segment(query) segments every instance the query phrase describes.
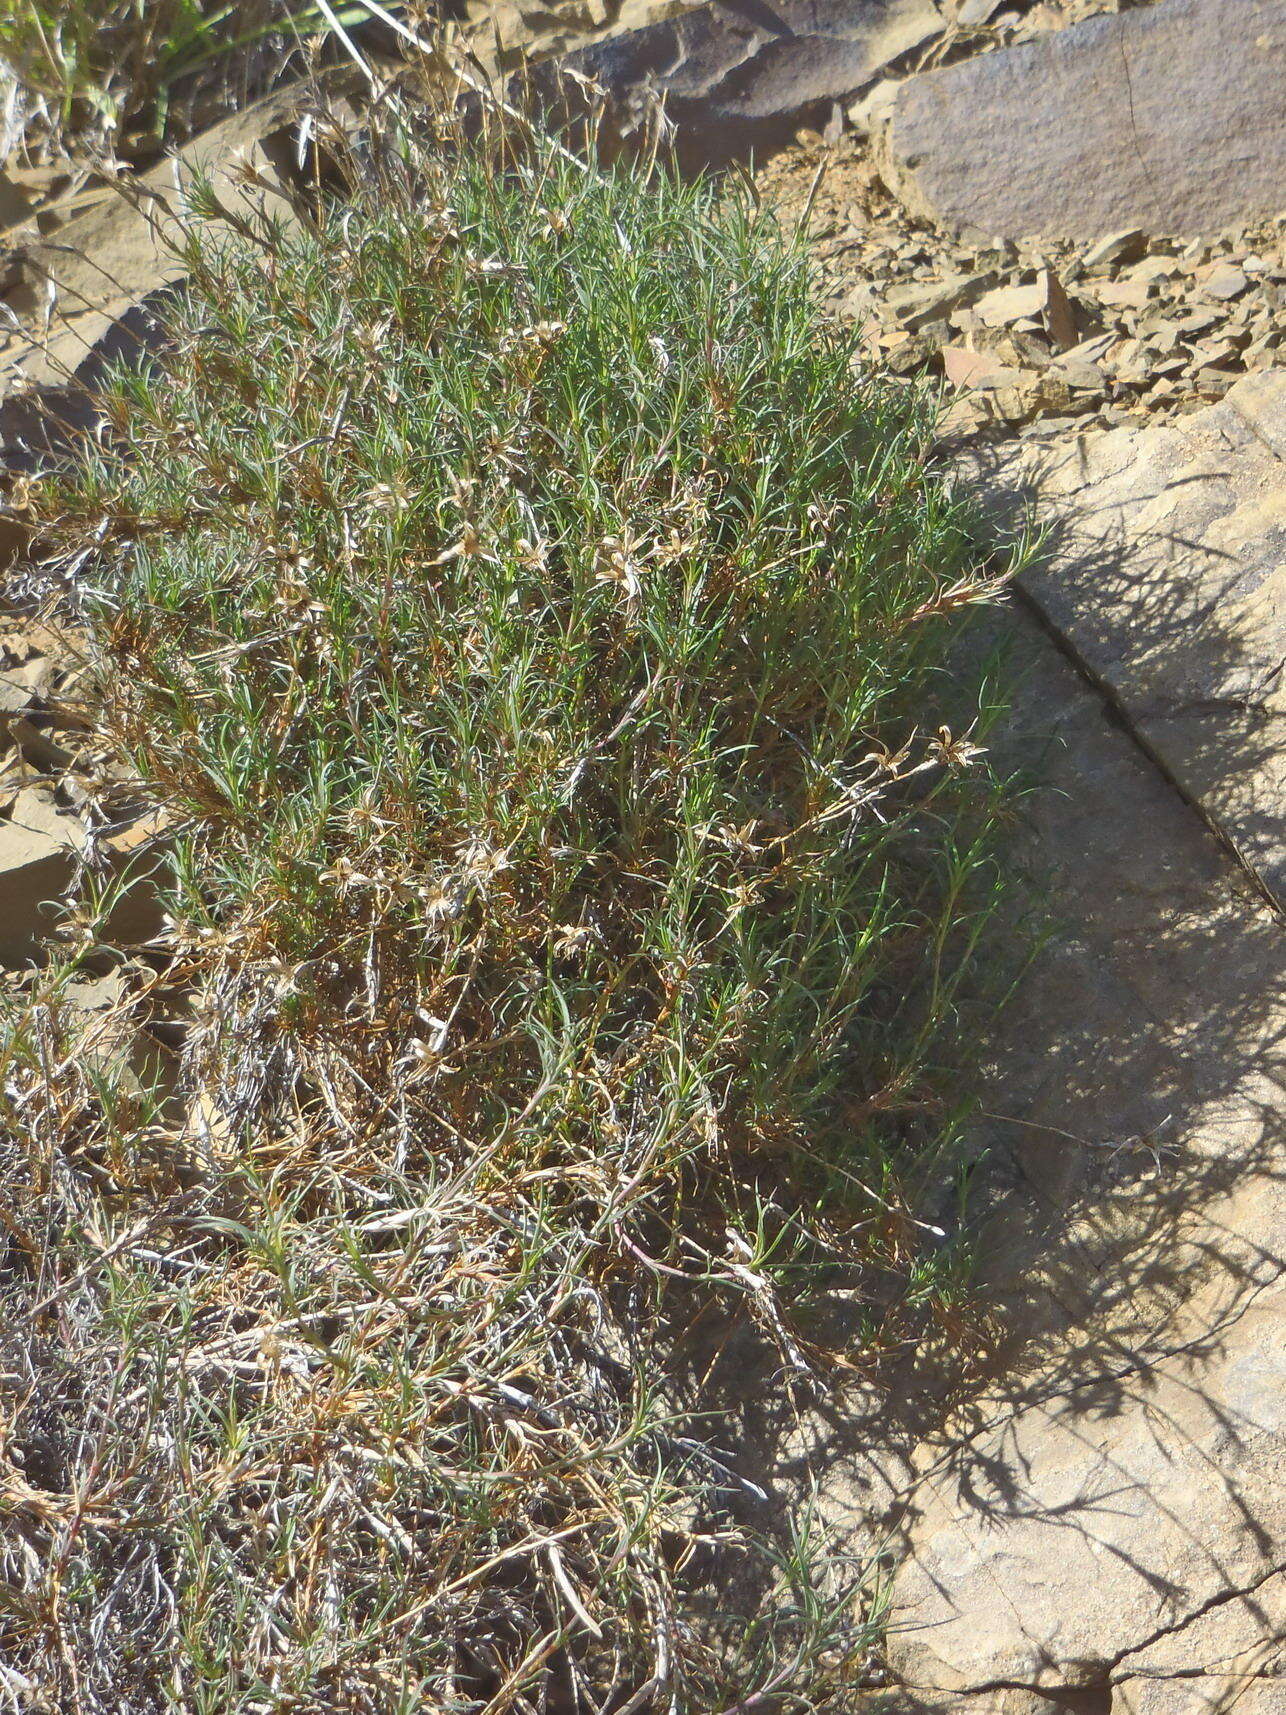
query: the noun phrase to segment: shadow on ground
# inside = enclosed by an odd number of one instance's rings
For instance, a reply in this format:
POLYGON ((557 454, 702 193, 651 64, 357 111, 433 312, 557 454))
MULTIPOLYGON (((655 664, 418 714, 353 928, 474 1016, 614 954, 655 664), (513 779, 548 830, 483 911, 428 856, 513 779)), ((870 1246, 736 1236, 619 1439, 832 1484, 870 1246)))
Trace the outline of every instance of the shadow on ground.
MULTIPOLYGON (((877 1708, 944 1711, 988 1680, 970 1679, 969 1651, 944 1667, 933 1652, 939 1632, 994 1632, 994 1688, 1042 1687, 1036 1705, 1100 1715, 1125 1654, 1188 1623, 1229 1593, 1251 1588, 1284 1557, 1272 1474, 1286 1446, 1273 1377, 1238 1389, 1229 1381, 1286 1270, 1286 1099, 1286 971, 1281 920, 1098 693, 1025 614, 1013 614, 1026 683, 1002 744, 1017 765, 1043 752, 1046 785, 1032 797, 1017 847, 1032 890, 1045 898, 1051 928, 989 1044, 984 1112, 973 1127, 980 1301, 993 1335, 984 1366, 968 1380, 929 1349, 911 1350, 883 1386, 795 1395, 764 1373, 749 1335, 729 1341, 714 1368, 685 1378, 737 1467, 769 1491, 769 1506, 748 1509, 752 1524, 778 1523, 814 1480, 837 1549, 895 1564, 910 1552, 921 1566, 905 1606, 895 1607, 895 1657, 924 1625, 925 1691, 880 1692, 877 1708), (987 1588, 1005 1616, 998 1624, 971 1610, 987 1588)), ((1254 1357, 1286 1346, 1285 1310, 1255 1335, 1254 1357)), ((838 1299, 833 1316, 856 1330, 863 1305, 838 1299)))
POLYGON ((1249 376, 1219 405, 1156 431, 1121 430, 1107 436, 1063 438, 1044 450, 1027 446, 974 450, 963 467, 1001 535, 1018 531, 1027 517, 1036 516, 1047 530, 1042 556, 1025 581, 1044 619, 1126 717, 1135 733, 1182 793, 1217 825, 1280 901, 1286 901, 1286 851, 1282 810, 1286 800, 1286 627, 1281 618, 1286 571, 1286 464, 1253 425, 1286 409, 1286 374, 1249 376))

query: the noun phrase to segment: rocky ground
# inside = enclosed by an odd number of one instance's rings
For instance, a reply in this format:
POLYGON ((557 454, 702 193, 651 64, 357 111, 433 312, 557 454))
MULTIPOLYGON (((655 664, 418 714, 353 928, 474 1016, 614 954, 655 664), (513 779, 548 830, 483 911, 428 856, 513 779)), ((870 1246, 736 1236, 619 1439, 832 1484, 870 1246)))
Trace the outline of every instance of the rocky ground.
MULTIPOLYGON (((1286 712, 1286 0, 1010 5, 998 0, 783 0, 774 8, 578 2, 474 12, 475 41, 506 71, 527 53, 560 53, 611 90, 623 134, 665 93, 682 155, 715 160, 754 145, 759 193, 787 220, 807 222, 828 307, 862 326, 871 357, 945 390, 942 456, 980 496, 999 535, 1039 518, 1048 548, 1014 604, 1011 627, 1028 669, 1014 724, 1015 753, 1047 740, 1049 786, 1033 810, 1024 851, 1059 925, 997 1043, 979 1149, 991 1152, 987 1287, 1006 1340, 986 1391, 904 1427, 843 1401, 778 1444, 781 1483, 818 1478, 830 1520, 868 1545, 875 1531, 897 1564, 888 1659, 859 1698, 879 1712, 981 1715, 1268 1715, 1286 1708, 1286 1326, 1283 1107, 1286 712)), ((16 973, 87 840, 126 860, 151 840, 96 752, 77 652, 22 617, 21 479, 43 432, 28 393, 68 413, 67 375, 117 337, 127 309, 176 275, 141 212, 68 164, 10 167, 0 182, 0 290, 10 328, 0 349, 0 427, 11 503, 7 540, 14 611, 0 636, 0 893, 1 957, 16 973)), ((233 196, 237 150, 270 187, 291 174, 308 105, 287 92, 199 144, 233 196)))
POLYGON ((1273 368, 1286 335, 1286 215, 1217 237, 1179 238, 1126 229, 1083 243, 1044 239, 959 237, 914 214, 889 190, 868 138, 847 136, 833 148, 807 143, 771 163, 759 176, 764 192, 789 215, 803 208, 819 166, 825 165, 810 221, 826 301, 840 319, 862 324, 869 352, 901 374, 939 380, 950 396, 945 432, 996 439, 1058 436, 1076 419, 1081 426, 1138 424, 1150 418, 1186 415, 1225 395, 1241 375, 1273 368))

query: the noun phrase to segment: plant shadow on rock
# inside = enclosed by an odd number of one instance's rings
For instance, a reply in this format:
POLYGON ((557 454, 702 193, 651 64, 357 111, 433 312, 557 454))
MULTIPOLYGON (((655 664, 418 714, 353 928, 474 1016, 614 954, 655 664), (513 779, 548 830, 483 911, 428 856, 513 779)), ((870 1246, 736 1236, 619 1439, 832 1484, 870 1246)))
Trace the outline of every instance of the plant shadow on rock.
MULTIPOLYGON (((1243 1588, 1252 1625, 1257 1584, 1273 1565, 1282 1529, 1272 1478, 1282 1434, 1267 1393, 1232 1399, 1226 1369, 1244 1348, 1272 1350, 1271 1302, 1286 1254, 1286 1189, 1281 1152, 1286 1004, 1280 929, 1203 826, 1044 637, 1033 628, 1027 642, 1036 660, 1009 741, 1034 746, 1054 727, 1047 788, 1030 801, 1027 840, 1034 887, 1046 895, 1055 926, 998 1025, 989 1058, 990 1116, 971 1135, 977 1150, 974 1309, 993 1335, 988 1361, 962 1383, 956 1357, 920 1350, 872 1386, 786 1392, 740 1348, 693 1388, 719 1418, 737 1463, 779 1502, 818 1486, 817 1512, 837 1551, 863 1552, 883 1537, 889 1565, 947 1542, 1014 1544, 1015 1560, 1030 1553, 1073 1622, 1034 1611, 1013 1621, 1025 1658, 980 1677, 1044 1687, 1056 1708, 1102 1708, 1119 1657, 1243 1588), (1191 1470, 1178 1500, 1163 1484, 1172 1469, 1191 1470), (1087 1594, 1087 1584, 1105 1591, 1106 1613, 1087 1594)), ((894 1613, 890 1645, 910 1684, 880 1708, 940 1712, 963 1681, 923 1665, 947 1623, 986 1632, 986 1611, 1022 1601, 988 1576, 984 1552, 968 1582, 936 1559, 894 1613)))
MULTIPOLYGON (((1133 687, 1107 703, 1043 636, 1041 686, 1024 724, 1038 731, 1052 717, 1059 747, 1031 822, 1033 870, 1063 928, 1035 961, 1001 1027, 991 1127, 993 1211, 979 1240, 982 1281, 1005 1331, 997 1372, 975 1402, 926 1437, 890 1520, 920 1566, 907 1578, 894 1618, 908 1675, 950 1690, 961 1678, 1069 1689, 1109 1683, 1129 1653, 1243 1591, 1253 1634, 1256 1588, 1280 1564, 1283 1521, 1275 1472, 1286 1437, 1275 1384, 1286 1239, 1286 1163, 1282 1149, 1286 1078, 1286 982, 1281 919, 1135 738, 1133 687)), ((1200 541, 1109 530, 1089 539, 1078 513, 1064 532, 1054 523, 1035 587, 1080 648, 1079 626, 1155 657, 1168 681, 1222 682, 1247 670, 1246 643, 1209 602, 1195 611, 1175 585, 1174 558, 1203 554, 1200 541)), ((1230 720, 1224 710, 1217 731, 1184 725, 1180 774, 1234 783, 1239 814, 1272 816, 1259 781, 1275 753, 1271 717, 1230 720)))
POLYGON ((1280 905, 1286 897, 1286 870, 1281 847, 1282 756, 1286 753, 1286 714, 1280 694, 1282 628, 1272 601, 1286 539, 1286 469, 1255 428, 1239 411, 1236 388, 1222 404, 1154 432, 1119 431, 1081 451, 1077 441, 1045 455, 978 448, 963 463, 971 482, 979 484, 993 527, 1009 533, 1035 509, 1048 529, 1042 562, 1025 580, 1043 617, 1109 697, 1166 774, 1232 844, 1280 905))

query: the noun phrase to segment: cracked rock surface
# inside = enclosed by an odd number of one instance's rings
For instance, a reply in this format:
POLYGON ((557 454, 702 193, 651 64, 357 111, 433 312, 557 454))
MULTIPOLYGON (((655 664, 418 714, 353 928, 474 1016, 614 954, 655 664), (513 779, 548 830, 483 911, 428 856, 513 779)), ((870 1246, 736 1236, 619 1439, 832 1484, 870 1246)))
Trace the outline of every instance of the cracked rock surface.
POLYGON ((690 143, 702 143, 704 154, 717 159, 822 104, 837 101, 866 84, 889 62, 941 34, 945 22, 933 0, 781 0, 775 5, 739 5, 715 0, 631 33, 589 47, 568 59, 574 69, 595 79, 618 99, 646 90, 667 98, 672 116, 690 143))
MULTIPOLYGON (((1189 1348, 1138 1369, 1106 1412, 1093 1382, 1021 1409, 993 1433, 962 1449, 949 1474, 921 1499, 914 1555, 898 1582, 897 1619, 907 1630, 898 1645, 900 1671, 909 1683, 963 1691, 1006 1682, 1058 1689, 1134 1678, 1145 1711, 1144 1681, 1210 1667, 1200 1643, 1214 1632, 1214 1616, 1233 1615, 1225 1656, 1254 1662, 1263 1639, 1253 1633, 1264 1613, 1256 1594, 1271 1580, 1280 1587, 1286 1519, 1286 1292, 1267 1288, 1237 1314, 1200 1296, 1184 1318, 1189 1348)), ((1276 1210, 1277 1230, 1264 1235, 1280 1247, 1286 1210, 1276 1210)))
MULTIPOLYGON (((893 1589, 889 1647, 901 1699, 873 1706, 897 1715, 1120 1715, 1207 1715, 1234 1705, 1192 1700, 1266 1678, 1279 1658, 1281 1577, 1286 1554, 1286 1192, 1282 1150, 1286 1043, 1286 981, 1279 919, 1053 641, 1035 634, 1011 741, 1019 753, 1042 732, 1052 735, 1045 791, 1033 808, 1024 854, 1060 911, 1059 934, 1032 964, 999 1037, 985 1139, 1001 1193, 978 1249, 987 1262, 983 1285, 1013 1343, 996 1354, 996 1382, 912 1450, 884 1523, 895 1531, 902 1561, 893 1589)), ((824 1496, 832 1516, 842 1517, 855 1458, 832 1457, 824 1496)))
POLYGON ((883 1406, 861 1420, 846 1401, 788 1468, 818 1475, 822 1516, 850 1542, 886 1544, 899 1562, 887 1650, 894 1683, 854 1707, 883 1715, 1119 1715, 1117 1696, 1153 1694, 1149 1678, 1174 1661, 1186 1698, 1224 1650, 1210 1628, 1244 1622, 1275 1592, 1286 1534, 1286 1196, 1282 1170, 1282 1091, 1286 1076, 1286 983, 1279 918, 1062 650, 1019 606, 1009 622, 1023 683, 1000 762, 1049 746, 1016 858, 1046 887, 1058 930, 1032 963, 997 1034, 976 1142, 984 1154, 979 1288, 996 1315, 992 1384, 912 1443, 895 1445, 883 1406))
POLYGON ((1121 1660, 1112 1706, 1113 1715, 1215 1715, 1222 1710, 1242 1715, 1274 1715, 1286 1705, 1286 1573, 1279 1573, 1213 1606, 1188 1626, 1166 1633, 1157 1642, 1121 1660))

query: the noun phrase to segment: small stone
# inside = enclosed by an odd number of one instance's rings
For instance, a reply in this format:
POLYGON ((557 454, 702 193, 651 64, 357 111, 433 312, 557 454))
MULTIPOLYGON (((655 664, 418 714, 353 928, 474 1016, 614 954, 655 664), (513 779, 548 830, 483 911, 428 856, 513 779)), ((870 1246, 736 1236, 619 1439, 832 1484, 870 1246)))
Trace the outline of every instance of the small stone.
POLYGON ((943 440, 954 440, 976 434, 989 420, 985 407, 979 400, 967 393, 962 393, 943 411, 938 423, 938 433, 943 440))
POLYGON ((18 748, 34 768, 58 774, 72 765, 72 754, 51 739, 28 715, 20 714, 8 721, 9 733, 18 748))
POLYGON ((33 786, 19 790, 10 813, 10 823, 13 827, 44 835, 56 841, 61 847, 78 851, 84 848, 87 837, 85 829, 79 818, 59 806, 52 792, 45 788, 33 786))
POLYGON ((1021 367, 1042 372, 1050 367, 1056 355, 1047 337, 1039 327, 1030 329, 1024 326, 1009 330, 1004 337, 1004 346, 1014 362, 1021 367))
POLYGON ((12 674, 0 674, 0 717, 20 714, 29 708, 34 699, 34 695, 31 689, 22 683, 12 674))
POLYGON ((1031 389, 1032 400, 1039 410, 1057 416, 1071 414, 1084 409, 1085 405, 1083 398, 1078 398, 1058 371, 1051 369, 1039 378, 1038 382, 1031 389))
POLYGON ((123 971, 118 968, 101 977, 67 983, 61 991, 62 998, 84 1013, 104 1012, 111 1011, 122 1003, 128 991, 127 981, 123 971))
POLYGON ((0 823, 0 956, 11 965, 32 955, 39 940, 52 929, 53 917, 43 909, 45 902, 59 898, 70 885, 76 862, 75 852, 63 841, 38 829, 27 828, 13 822, 0 823))
POLYGON ((1243 360, 1247 368, 1262 368, 1268 366, 1277 360, 1286 331, 1279 329, 1272 329, 1248 345, 1243 355, 1243 360))
POLYGON ((992 410, 998 420, 1013 424, 1020 423, 1030 418, 1036 403, 1028 392, 1016 386, 1008 386, 996 391, 991 397, 992 410))
POLYGON ((1211 338, 1198 342, 1193 348, 1193 355, 1199 366, 1205 367, 1210 366, 1222 367, 1233 361, 1239 353, 1240 347, 1239 342, 1226 338, 1211 338))
POLYGON ((1042 312, 1045 325, 1055 346, 1060 349, 1069 349, 1077 343, 1078 333, 1075 310, 1056 272, 1051 268, 1045 268, 1039 276, 1038 282, 1044 293, 1042 312))
POLYGON ((865 281, 859 281, 843 300, 840 308, 841 313, 845 313, 858 320, 864 320, 874 312, 876 300, 873 290, 865 281))
POLYGON ((1147 386, 1153 378, 1161 355, 1137 340, 1127 341, 1127 349, 1119 356, 1114 365, 1115 379, 1121 384, 1129 386, 1147 386))
POLYGON ((974 391, 992 393, 1017 391, 1028 377, 1028 373, 1017 366, 993 364, 991 368, 977 377, 971 384, 974 391))
POLYGON ((1141 309, 1149 302, 1150 288, 1148 281, 1131 280, 1105 281, 1095 289, 1095 295, 1099 302, 1108 307, 1141 309))
POLYGON ((1178 332, 1172 323, 1160 316, 1147 316, 1139 319, 1136 330, 1138 336, 1146 338, 1160 353, 1167 354, 1173 351, 1178 341, 1178 332))
POLYGON ((926 342, 936 351, 953 341, 954 331, 949 321, 944 318, 925 324, 919 331, 919 337, 926 342))
POLYGON ((1225 265, 1216 267, 1201 283, 1203 294, 1219 301, 1229 301, 1238 297, 1248 289, 1249 281, 1243 270, 1238 267, 1225 265))
POLYGON ((886 349, 885 365, 895 375, 910 375, 928 364, 939 349, 939 343, 922 331, 915 334, 903 334, 896 345, 886 349))
POLYGON ((993 292, 985 292, 974 307, 978 320, 986 328, 1034 328, 1042 324, 1057 347, 1066 348, 1077 344, 1077 316, 1058 276, 1052 268, 1043 268, 1031 286, 997 286, 993 292))
POLYGON ((999 364, 994 354, 972 350, 963 346, 948 346, 943 348, 941 355, 946 378, 957 388, 975 388, 989 375, 1010 373, 1003 365, 999 364))
POLYGON ((1088 271, 1131 263, 1143 258, 1147 248, 1147 238, 1141 230, 1130 228, 1116 232, 1093 245, 1082 257, 1084 267, 1088 271))
POLYGON ((1064 354, 1060 361, 1064 363, 1078 361, 1096 363, 1112 346, 1115 336, 1109 333, 1090 337, 1084 340, 1064 354))
POLYGON ((1241 300, 1231 305, 1227 320, 1227 325, 1230 332, 1239 335, 1247 333, 1253 324, 1264 319, 1264 307, 1256 296, 1244 296, 1241 300))
POLYGON ((885 303, 901 325, 912 332, 924 324, 944 317, 982 296, 990 277, 984 274, 971 274, 935 281, 921 282, 895 287, 885 295, 885 303))
POLYGON ((128 857, 150 845, 157 843, 167 832, 171 824, 171 817, 164 808, 146 812, 105 838, 102 842, 106 850, 118 857, 128 857))
POLYGON ((853 130, 860 135, 871 135, 882 129, 889 120, 900 84, 898 79, 886 78, 880 80, 859 99, 850 104, 846 110, 846 117, 853 130))
POLYGON ((1152 255, 1122 271, 1123 275, 1132 281, 1149 282, 1171 278, 1179 271, 1176 259, 1170 256, 1152 255))
POLYGON ((1059 376, 1073 389, 1090 392, 1102 392, 1106 385, 1106 378, 1102 369, 1095 363, 1068 354, 1058 360, 1053 367, 1053 372, 1059 376))
POLYGON ((1040 284, 1023 286, 1006 286, 997 288, 980 297, 976 305, 977 314, 984 326, 995 328, 1009 326, 1024 319, 1038 316, 1044 307, 1046 292, 1040 284))
POLYGON ((1195 380, 1196 391, 1202 399, 1211 400, 1221 399, 1240 378, 1236 372, 1213 367, 1207 367, 1198 371, 1195 380))

